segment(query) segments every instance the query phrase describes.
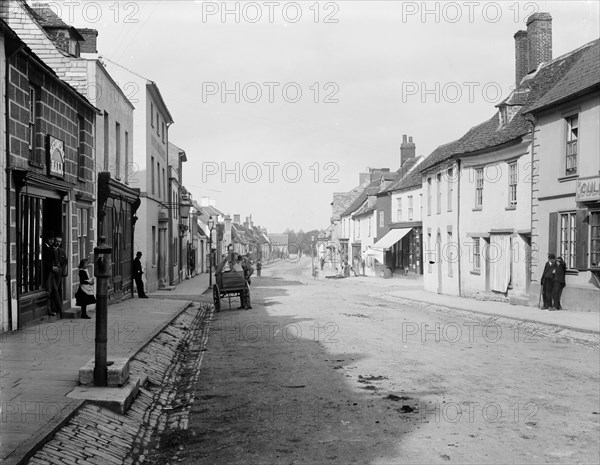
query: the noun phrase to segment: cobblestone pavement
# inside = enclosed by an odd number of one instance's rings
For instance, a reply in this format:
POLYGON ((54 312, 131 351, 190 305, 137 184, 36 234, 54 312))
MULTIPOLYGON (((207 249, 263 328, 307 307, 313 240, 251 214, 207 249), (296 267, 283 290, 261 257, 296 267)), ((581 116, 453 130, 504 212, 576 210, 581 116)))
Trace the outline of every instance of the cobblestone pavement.
POLYGON ((126 464, 130 465, 143 463, 153 434, 161 434, 167 426, 171 432, 187 428, 189 412, 193 398, 176 386, 196 384, 199 373, 199 369, 212 315, 212 306, 200 303, 200 308, 191 307, 177 318, 153 339, 132 361, 130 367, 130 377, 147 377, 147 383, 124 416, 106 408, 87 403, 28 461, 31 465, 126 464))

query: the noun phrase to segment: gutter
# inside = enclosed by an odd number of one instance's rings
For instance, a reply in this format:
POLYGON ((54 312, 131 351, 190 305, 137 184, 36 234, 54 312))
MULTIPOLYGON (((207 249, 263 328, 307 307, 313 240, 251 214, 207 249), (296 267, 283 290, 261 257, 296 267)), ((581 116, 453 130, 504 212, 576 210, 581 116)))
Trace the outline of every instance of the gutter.
POLYGON ((458 295, 462 298, 462 275, 461 271, 462 267, 462 263, 460 249, 460 207, 461 203, 460 198, 461 172, 461 160, 457 159, 457 217, 456 229, 457 239, 459 245, 458 250, 459 250, 458 269, 458 295))

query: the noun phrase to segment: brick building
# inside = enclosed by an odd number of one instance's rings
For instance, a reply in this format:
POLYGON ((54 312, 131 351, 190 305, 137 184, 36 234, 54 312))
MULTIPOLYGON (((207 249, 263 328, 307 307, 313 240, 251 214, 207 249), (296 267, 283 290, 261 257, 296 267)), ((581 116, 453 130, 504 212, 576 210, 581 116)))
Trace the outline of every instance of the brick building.
MULTIPOLYGON (((96 109, 86 98, 65 82, 33 52, 12 28, 3 20, 1 24, 4 40, 4 52, 6 63, 6 97, 8 112, 5 116, 8 145, 5 201, 7 208, 3 223, 7 233, 6 266, 7 281, 6 297, 2 307, 2 330, 14 329, 47 314, 48 297, 43 285, 41 257, 42 235, 50 231, 64 236, 63 244, 69 261, 69 274, 63 280, 62 294, 64 308, 69 307, 77 280, 73 278, 80 256, 88 256, 92 253, 95 188, 93 153, 96 109), (85 221, 78 221, 80 211, 85 211, 85 221)), ((3 19, 7 10, 0 10, 3 19)))

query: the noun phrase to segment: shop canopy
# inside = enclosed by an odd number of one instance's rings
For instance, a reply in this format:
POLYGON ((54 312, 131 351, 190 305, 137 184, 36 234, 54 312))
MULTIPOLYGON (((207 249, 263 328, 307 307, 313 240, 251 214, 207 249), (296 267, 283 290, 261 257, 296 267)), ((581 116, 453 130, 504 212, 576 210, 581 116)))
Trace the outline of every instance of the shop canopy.
POLYGON ((391 248, 395 243, 399 241, 410 232, 412 228, 402 228, 398 229, 393 229, 389 231, 386 235, 374 244, 371 248, 374 249, 383 249, 383 250, 391 248))

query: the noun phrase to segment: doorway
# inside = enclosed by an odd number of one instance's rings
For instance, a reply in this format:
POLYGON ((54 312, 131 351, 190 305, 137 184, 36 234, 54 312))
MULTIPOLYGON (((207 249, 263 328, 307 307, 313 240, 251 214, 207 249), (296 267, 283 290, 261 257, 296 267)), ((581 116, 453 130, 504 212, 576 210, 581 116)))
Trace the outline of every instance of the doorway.
POLYGON ((439 230, 438 230, 436 238, 436 258, 438 277, 438 282, 437 293, 442 294, 443 287, 442 284, 442 255, 441 238, 441 234, 439 230))

